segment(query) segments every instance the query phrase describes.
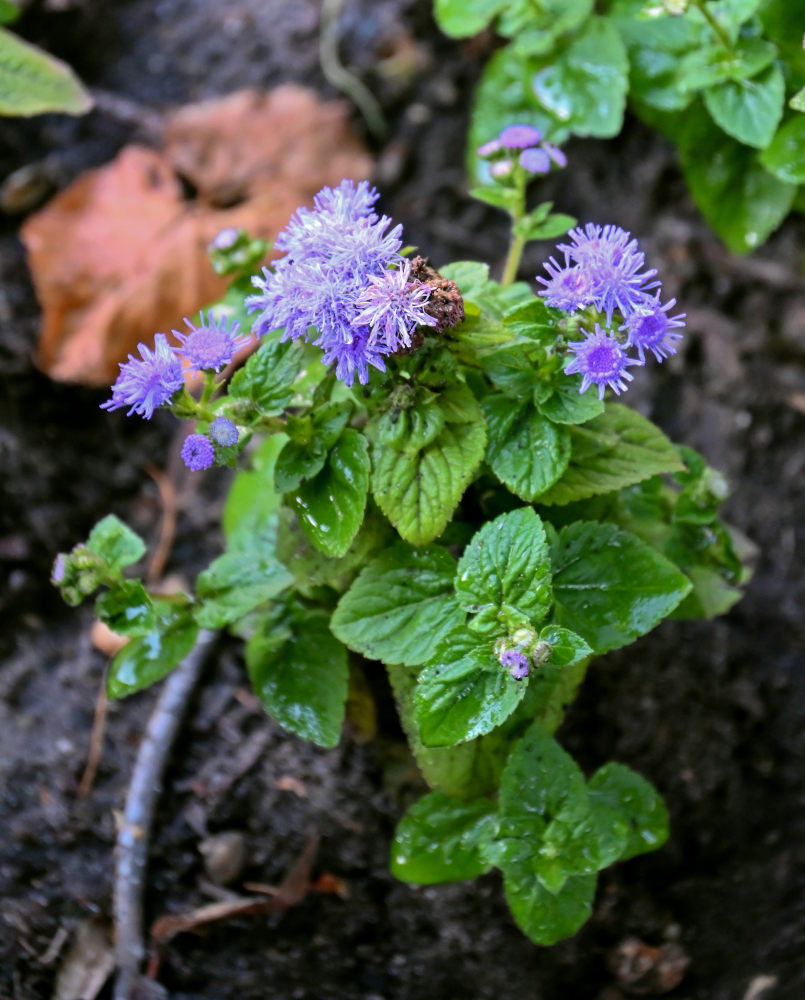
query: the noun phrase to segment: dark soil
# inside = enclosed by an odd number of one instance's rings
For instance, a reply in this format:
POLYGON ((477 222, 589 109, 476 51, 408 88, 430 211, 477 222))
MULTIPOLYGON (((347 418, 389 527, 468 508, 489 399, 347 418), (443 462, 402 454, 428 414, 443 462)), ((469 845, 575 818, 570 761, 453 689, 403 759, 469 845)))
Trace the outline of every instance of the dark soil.
MULTIPOLYGON (((535 948, 513 926, 495 876, 470 884, 420 889, 397 883, 389 876, 387 856, 395 821, 418 788, 416 775, 393 737, 362 743, 348 734, 338 751, 322 752, 286 735, 264 716, 250 695, 237 646, 222 646, 190 711, 172 761, 157 821, 148 880, 148 918, 207 903, 199 844, 210 832, 240 830, 249 849, 245 879, 277 883, 313 833, 322 837, 315 871, 344 879, 350 896, 313 894, 283 915, 225 920, 202 936, 180 935, 165 950, 159 978, 173 998, 303 998, 315 1000, 555 1000, 622 997, 612 961, 616 946, 633 935, 653 946, 675 941, 691 960, 677 1000, 798 1000, 805 995, 805 642, 802 509, 805 456, 805 298, 800 266, 805 224, 793 218, 752 258, 732 258, 706 228, 689 199, 669 146, 632 121, 616 141, 569 145, 570 168, 547 185, 560 210, 588 219, 618 222, 639 236, 690 319, 683 353, 639 380, 629 400, 728 473, 734 489, 728 515, 760 548, 757 570, 744 602, 716 623, 668 623, 630 649, 597 661, 560 737, 590 770, 610 758, 630 764, 657 784, 672 811, 672 837, 662 852, 615 867, 602 876, 594 918, 575 938, 550 949, 535 948)), ((91 797, 76 801, 106 659, 90 643, 91 609, 67 610, 47 584, 52 555, 83 537, 97 518, 113 510, 153 540, 161 506, 146 464, 164 465, 175 449, 170 419, 145 422, 99 411, 103 393, 50 383, 31 364, 39 316, 12 218, 0 228, 0 565, 3 569, 0 695, 0 998, 50 998, 64 952, 48 946, 89 919, 108 929, 115 822, 154 691, 111 706, 100 768, 91 797)), ((241 88, 295 79, 333 97, 317 62, 318 5, 311 0, 120 0, 31 5, 18 30, 73 63, 88 84, 154 108, 241 88)), ((466 198, 461 154, 471 90, 485 56, 483 46, 450 44, 432 25, 426 0, 348 2, 341 23, 343 56, 380 96, 392 138, 375 146, 385 210, 406 225, 406 237, 438 262, 470 256, 500 262, 507 241, 503 218, 466 198), (390 57, 408 59, 408 74, 389 73, 390 57)), ((58 186, 109 158, 127 141, 142 139, 137 124, 98 110, 78 121, 54 116, 0 123, 0 175, 35 161, 58 186)), ((215 549, 217 510, 227 473, 185 482, 181 526, 169 570, 190 576, 215 549)), ((529 252, 522 276, 534 276, 546 248, 529 252)))

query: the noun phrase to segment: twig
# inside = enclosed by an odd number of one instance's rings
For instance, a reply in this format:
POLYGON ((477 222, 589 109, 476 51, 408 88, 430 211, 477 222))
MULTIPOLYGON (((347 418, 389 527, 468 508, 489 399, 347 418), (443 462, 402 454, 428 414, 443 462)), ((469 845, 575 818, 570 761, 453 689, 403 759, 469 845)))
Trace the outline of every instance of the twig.
POLYGON ((362 115, 371 133, 378 139, 384 138, 387 132, 387 125, 379 103, 369 89, 342 64, 338 52, 338 19, 343 7, 343 0, 323 0, 321 12, 319 47, 320 64, 325 77, 332 85, 352 100, 362 115))
POLYGON ((117 838, 114 893, 115 949, 118 971, 113 994, 114 1000, 130 1000, 145 953, 143 938, 143 915, 144 877, 147 861, 150 831, 166 762, 188 700, 199 678, 205 657, 215 634, 202 629, 196 647, 168 678, 150 719, 140 747, 129 787, 123 819, 117 838))
POLYGON ((177 503, 175 486, 168 473, 148 463, 146 470, 156 484, 163 510, 158 544, 149 564, 147 574, 147 582, 152 586, 161 578, 174 541, 177 519, 177 503))
POLYGON ((108 698, 106 692, 106 674, 104 670, 95 706, 90 743, 86 765, 77 792, 78 800, 84 800, 89 796, 94 783, 101 756, 108 704, 108 698))

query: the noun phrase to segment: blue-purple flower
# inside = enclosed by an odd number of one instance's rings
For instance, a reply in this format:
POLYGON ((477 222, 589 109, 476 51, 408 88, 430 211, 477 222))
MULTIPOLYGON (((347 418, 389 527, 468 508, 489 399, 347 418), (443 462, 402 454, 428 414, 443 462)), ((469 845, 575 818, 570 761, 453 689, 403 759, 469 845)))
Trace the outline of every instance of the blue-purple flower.
POLYGON ((627 318, 623 328, 627 333, 627 345, 636 348, 642 362, 646 351, 650 350, 659 362, 676 353, 675 344, 682 339, 682 334, 675 331, 684 327, 685 313, 670 317, 667 313, 677 304, 675 299, 669 300, 665 305, 661 305, 659 293, 654 297, 647 297, 627 318))
POLYGON ((503 667, 509 670, 512 677, 517 680, 521 680, 528 676, 529 672, 529 664, 528 659, 525 654, 515 649, 505 649, 499 656, 499 661, 503 667))
POLYGON ((533 126, 525 124, 513 124, 503 128, 499 135, 498 140, 501 146, 510 149, 523 149, 536 146, 542 139, 542 134, 540 130, 533 126))
POLYGON ((551 165, 551 159, 548 153, 544 149, 536 148, 529 148, 522 151, 519 157, 520 165, 530 173, 537 174, 546 174, 550 171, 551 165))
POLYGON ((583 267, 570 265, 566 256, 563 265, 558 264, 554 257, 544 264, 550 278, 537 276, 537 281, 545 286, 538 294, 544 297, 547 305, 571 313, 590 304, 592 300, 590 284, 583 267))
POLYGON ((607 385, 617 395, 628 388, 625 382, 633 380, 633 375, 628 370, 629 366, 642 365, 643 362, 629 357, 623 347, 610 330, 602 330, 597 322, 594 331, 591 335, 581 328, 585 336, 585 340, 568 343, 568 349, 576 355, 564 369, 567 374, 581 373, 582 377, 580 392, 585 392, 592 384, 598 387, 599 399, 603 399, 607 385))
POLYGON ((215 458, 215 451, 211 442, 204 434, 193 433, 186 438, 181 451, 181 457, 187 467, 193 471, 202 471, 212 466, 215 458))
POLYGON ((237 443, 239 436, 238 428, 233 421, 223 416, 218 416, 212 421, 209 428, 210 435, 215 442, 224 447, 234 446, 237 443))
POLYGON ((657 274, 655 269, 643 270, 645 259, 635 239, 631 238, 630 233, 617 226, 588 223, 583 229, 577 228, 569 231, 570 243, 558 245, 558 249, 567 255, 568 259, 583 269, 590 286, 592 300, 598 309, 606 314, 609 323, 616 308, 625 317, 644 301, 647 290, 657 286, 657 282, 647 284, 657 274))
POLYGON ((411 347, 413 333, 418 325, 436 326, 437 321, 425 311, 431 292, 430 286, 410 277, 411 262, 404 258, 397 268, 384 271, 381 275, 371 275, 367 278, 369 283, 356 299, 357 314, 352 321, 354 326, 370 328, 368 343, 371 347, 378 344, 392 353, 403 347, 411 347))
POLYGON ((238 322, 233 320, 230 329, 226 316, 216 320, 209 312, 207 316, 200 312, 200 325, 196 326, 188 318, 184 320, 190 331, 188 334, 173 329, 174 336, 179 340, 181 346, 176 349, 176 353, 188 363, 191 371, 219 371, 230 364, 238 351, 249 344, 251 337, 239 335, 240 329, 238 322))
POLYGON ((173 396, 185 384, 181 362, 173 349, 169 346, 165 334, 157 333, 155 337, 155 346, 153 351, 141 342, 138 346, 141 358, 130 355, 128 362, 120 363, 120 372, 112 387, 112 397, 100 406, 105 409, 112 410, 129 406, 128 416, 136 413, 150 420, 156 408, 170 401, 173 396))
MULTIPOLYGON (((325 188, 314 198, 314 209, 299 208, 274 244, 286 254, 252 280, 257 292, 246 299, 248 310, 259 313, 252 328, 258 336, 283 327, 282 340, 306 339, 323 349, 325 364, 335 363, 337 377, 351 386, 356 376, 361 384, 367 383, 369 365, 385 371, 384 357, 394 349, 380 340, 368 323, 355 321, 358 314, 366 308, 357 302, 372 285, 372 278, 382 279, 389 267, 400 264, 401 226, 391 227, 391 220, 372 211, 378 194, 365 180, 357 185, 346 179, 335 189, 325 188)), ((388 313, 383 319, 386 326, 394 321, 388 313)), ((403 324, 410 322, 410 311, 403 324)))

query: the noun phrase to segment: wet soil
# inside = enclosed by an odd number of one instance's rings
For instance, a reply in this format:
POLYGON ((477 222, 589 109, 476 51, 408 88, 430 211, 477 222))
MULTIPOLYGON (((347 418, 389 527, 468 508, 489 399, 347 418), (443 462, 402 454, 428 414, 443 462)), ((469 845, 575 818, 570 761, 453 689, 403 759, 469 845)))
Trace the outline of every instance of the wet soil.
MULTIPOLYGON (((585 220, 616 221, 642 238, 668 289, 688 311, 690 334, 680 355, 640 379, 629 400, 728 474, 734 490, 728 517, 759 546, 757 569, 744 601, 718 622, 667 623, 633 647, 597 661, 559 736, 589 770, 610 758, 627 763, 657 783, 671 810, 672 836, 664 850, 604 872, 592 920, 575 938, 550 949, 535 948, 513 926, 495 875, 470 884, 422 889, 397 883, 388 875, 388 849, 396 818, 421 786, 390 724, 387 735, 363 742, 350 732, 336 751, 322 752, 286 735, 266 718, 250 694, 237 646, 223 644, 209 666, 173 755, 155 828, 147 897, 149 919, 210 901, 199 845, 208 834, 234 829, 246 839, 247 863, 242 879, 276 884, 313 834, 322 838, 314 871, 343 879, 347 895, 314 893, 283 914, 224 920, 202 936, 178 936, 164 951, 158 979, 175 1000, 306 998, 314 1000, 576 1000, 615 1000, 630 995, 615 950, 627 939, 679 945, 691 963, 671 996, 683 1000, 799 1000, 805 993, 805 582, 800 568, 805 534, 802 512, 805 453, 805 288, 801 268, 805 223, 793 218, 751 258, 732 258, 704 226, 687 194, 670 147, 632 120, 618 140, 570 144, 570 169, 546 184, 559 209, 585 220)), ((65 609, 46 582, 53 553, 71 545, 110 509, 154 540, 161 504, 147 465, 164 466, 177 451, 170 418, 148 423, 98 411, 104 393, 50 383, 31 363, 39 316, 12 218, 0 222, 0 656, 0 998, 50 998, 72 934, 89 920, 108 931, 115 818, 155 692, 111 705, 99 771, 90 797, 77 799, 106 659, 90 643, 91 611, 65 609)), ((317 62, 318 5, 310 0, 159 0, 31 4, 18 30, 73 63, 88 84, 150 109, 292 79, 335 97, 317 62)), ((501 262, 507 241, 503 219, 467 198, 461 156, 471 90, 485 56, 485 42, 460 45, 439 37, 424 0, 346 2, 340 26, 342 56, 378 94, 390 127, 387 141, 373 141, 385 210, 406 225, 406 237, 437 262, 467 257, 501 262)), ((142 135, 137 118, 98 110, 78 121, 53 116, 0 123, 0 175, 37 161, 58 187, 142 135)), ((182 518, 169 570, 190 577, 218 545, 216 520, 228 473, 181 483, 182 518)), ((547 248, 531 248, 522 275, 533 276, 547 248)), ((381 717, 391 716, 379 682, 381 717)))

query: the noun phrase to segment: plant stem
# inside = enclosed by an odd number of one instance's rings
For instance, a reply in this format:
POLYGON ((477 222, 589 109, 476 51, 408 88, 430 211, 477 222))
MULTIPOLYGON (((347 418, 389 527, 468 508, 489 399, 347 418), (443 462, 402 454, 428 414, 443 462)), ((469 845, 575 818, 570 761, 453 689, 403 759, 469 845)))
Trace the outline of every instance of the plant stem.
POLYGON ((512 222, 511 240, 501 279, 501 286, 505 288, 509 286, 514 282, 526 242, 526 238, 515 233, 514 228, 525 214, 525 191, 526 181, 525 174, 519 167, 515 176, 518 196, 518 202, 511 214, 512 222))
POLYGON ((729 51, 733 51, 733 46, 730 38, 723 26, 706 6, 704 0, 695 0, 696 5, 706 20, 725 48, 729 51))

